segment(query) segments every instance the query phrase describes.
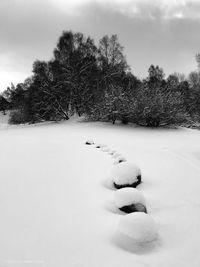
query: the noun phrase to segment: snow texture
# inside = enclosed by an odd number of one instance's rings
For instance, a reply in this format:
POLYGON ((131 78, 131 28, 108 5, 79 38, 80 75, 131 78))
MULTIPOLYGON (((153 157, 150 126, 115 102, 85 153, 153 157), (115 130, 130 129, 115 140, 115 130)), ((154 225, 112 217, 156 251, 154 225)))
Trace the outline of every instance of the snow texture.
POLYGON ((146 203, 145 198, 141 192, 134 188, 126 187, 128 188, 122 188, 116 191, 114 194, 115 205, 119 208, 133 204, 139 203, 144 205, 145 207, 146 203))
POLYGON ((128 214, 124 216, 122 216, 119 222, 118 227, 119 232, 132 239, 134 242, 143 244, 146 243, 154 241, 158 238, 158 231, 157 226, 153 218, 149 215, 145 213, 141 212, 136 212, 134 213, 128 214))
POLYGON ((123 162, 127 162, 126 158, 122 156, 117 157, 114 161, 114 164, 118 164, 123 162))
POLYGON ((174 129, 151 129, 140 127, 117 125, 101 122, 88 122, 78 123, 71 119, 65 122, 17 126, 8 126, 5 121, 6 117, 2 116, 0 120, 0 143, 1 151, 0 156, 1 168, 0 191, 1 230, 0 247, 0 266, 11 267, 23 267, 27 261, 29 267, 72 267, 148 267, 200 267, 200 228, 200 131, 182 128, 174 129), (116 229, 120 218, 130 216, 119 213, 115 208, 112 191, 105 185, 113 159, 95 149, 90 149, 84 144, 87 139, 92 139, 96 142, 106 144, 118 151, 128 159, 135 159, 135 163, 141 167, 144 180, 141 190, 146 199, 149 214, 155 218, 159 232, 158 242, 150 243, 150 248, 133 249, 132 242, 127 245, 127 238, 122 233, 116 241, 116 229))
POLYGON ((110 175, 110 177, 114 184, 116 188, 126 187, 129 186, 136 187, 140 182, 141 176, 141 172, 140 168, 136 165, 132 163, 125 162, 121 162, 123 163, 118 164, 112 168, 110 175))

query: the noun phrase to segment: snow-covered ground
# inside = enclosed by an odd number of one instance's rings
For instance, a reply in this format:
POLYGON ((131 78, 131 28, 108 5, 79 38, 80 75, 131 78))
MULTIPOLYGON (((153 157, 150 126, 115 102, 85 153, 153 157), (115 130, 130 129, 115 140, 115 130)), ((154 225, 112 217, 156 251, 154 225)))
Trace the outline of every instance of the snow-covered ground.
POLYGON ((166 129, 148 129, 131 126, 114 125, 103 123, 92 123, 68 121, 64 123, 32 126, 16 126, 0 130, 0 160, 1 164, 0 193, 0 267, 34 266, 51 267, 148 267, 200 267, 200 261, 200 131, 185 129, 174 130, 166 129), (93 140, 97 143, 105 144, 111 149, 115 150, 129 161, 141 167, 143 183, 137 187, 145 197, 148 213, 153 217, 157 224, 159 235, 159 239, 151 246, 136 248, 130 244, 123 243, 116 236, 116 232, 121 216, 127 216, 113 207, 114 200, 113 196, 114 192, 107 184, 107 179, 114 160, 108 152, 85 144, 85 140, 93 140))

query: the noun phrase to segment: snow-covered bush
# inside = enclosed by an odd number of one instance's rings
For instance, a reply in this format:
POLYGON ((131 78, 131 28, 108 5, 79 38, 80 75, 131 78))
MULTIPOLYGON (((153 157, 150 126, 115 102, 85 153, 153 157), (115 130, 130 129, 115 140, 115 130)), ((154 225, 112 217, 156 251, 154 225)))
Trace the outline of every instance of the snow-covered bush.
POLYGON ((118 227, 119 232, 133 240, 134 242, 143 244, 146 243, 151 242, 156 240, 158 236, 158 233, 157 226, 153 218, 149 215, 145 213, 141 212, 134 212, 136 213, 131 213, 121 217, 121 218, 119 222, 118 227))
POLYGON ((84 143, 87 145, 94 145, 94 141, 92 140, 88 140, 84 143))
POLYGON ((27 122, 27 117, 25 113, 25 112, 20 109, 18 110, 14 110, 10 112, 9 119, 9 124, 22 124, 27 122))
POLYGON ((132 163, 124 162, 121 163, 116 165, 112 168, 110 175, 110 179, 112 180, 114 187, 118 189, 125 187, 135 187, 141 183, 141 172, 140 168, 136 165, 132 163))
POLYGON ((124 158, 126 157, 120 156, 116 158, 115 157, 114 164, 117 164, 128 161, 124 158))
MULTIPOLYGON (((140 85, 134 100, 134 107, 132 111, 131 121, 135 123, 143 126, 152 127, 157 127, 167 125, 174 125, 187 121, 188 115, 186 108, 184 104, 184 85, 180 86, 179 82, 177 80, 177 84, 173 89, 174 83, 174 79, 173 81, 169 79, 166 81, 164 78, 164 74, 162 69, 157 66, 151 65, 148 71, 149 75, 140 85)), ((189 91, 189 87, 185 90, 189 91)))
POLYGON ((143 212, 147 213, 145 202, 145 199, 141 192, 134 188, 126 187, 128 188, 123 188, 116 191, 114 195, 114 199, 116 207, 122 211, 127 212, 125 213, 139 212, 143 212))

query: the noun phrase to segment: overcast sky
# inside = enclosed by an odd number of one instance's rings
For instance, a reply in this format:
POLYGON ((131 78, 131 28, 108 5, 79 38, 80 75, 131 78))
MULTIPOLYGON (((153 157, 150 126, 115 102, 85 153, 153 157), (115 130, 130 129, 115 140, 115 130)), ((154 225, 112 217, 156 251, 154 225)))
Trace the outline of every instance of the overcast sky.
POLYGON ((35 59, 46 60, 51 59, 53 50, 57 41, 63 30, 79 31, 95 39, 96 45, 101 37, 106 34, 117 34, 121 43, 125 48, 124 52, 131 67, 134 74, 140 77, 146 77, 149 64, 157 64, 163 68, 166 74, 174 72, 188 73, 196 68, 195 54, 200 51, 200 0, 120 0, 0 0, 0 91, 4 90, 12 82, 22 82, 27 77, 31 75, 32 64, 35 59))

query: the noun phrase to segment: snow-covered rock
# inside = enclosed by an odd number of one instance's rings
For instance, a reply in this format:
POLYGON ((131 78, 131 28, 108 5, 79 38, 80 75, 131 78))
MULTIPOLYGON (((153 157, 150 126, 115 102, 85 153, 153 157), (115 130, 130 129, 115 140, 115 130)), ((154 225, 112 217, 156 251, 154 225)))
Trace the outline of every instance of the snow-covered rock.
POLYGON ((145 201, 145 199, 142 193, 136 189, 134 188, 126 187, 128 188, 124 188, 117 190, 114 194, 114 200, 116 207, 123 211, 127 213, 136 212, 143 212, 147 213, 145 201))
POLYGON ((117 158, 121 156, 121 154, 116 152, 116 153, 113 154, 113 158, 117 158))
POLYGON ((116 158, 115 157, 114 164, 118 164, 123 162, 127 162, 126 158, 122 156, 120 156, 116 158))
POLYGON ((87 145, 94 145, 94 141, 92 140, 88 140, 84 143, 87 145))
POLYGON ((140 168, 136 165, 132 163, 124 162, 121 163, 116 165, 112 168, 110 175, 110 179, 112 180, 114 187, 118 189, 125 187, 135 187, 141 183, 141 172, 140 168))
POLYGON ((114 155, 116 152, 116 150, 111 149, 109 152, 110 155, 114 155))
POLYGON ((96 148, 102 148, 107 146, 104 144, 98 144, 97 143, 96 148))
POLYGON ((141 212, 134 212, 136 213, 131 213, 121 217, 120 222, 119 220, 118 228, 119 232, 132 239, 134 242, 139 243, 144 243, 151 242, 157 239, 158 237, 158 231, 157 226, 153 218, 149 215, 145 213, 141 212))
POLYGON ((102 147, 101 150, 103 152, 109 152, 110 148, 109 150, 109 147, 105 146, 106 147, 102 147))

